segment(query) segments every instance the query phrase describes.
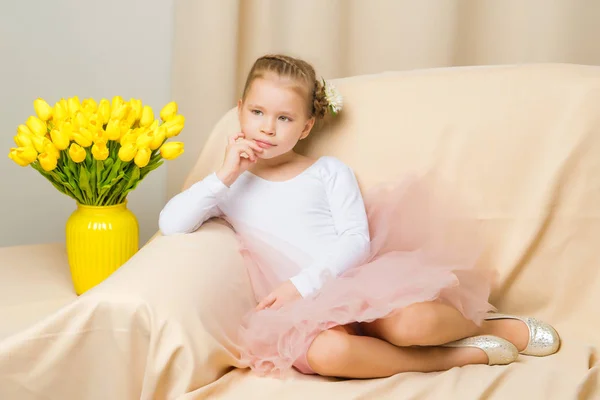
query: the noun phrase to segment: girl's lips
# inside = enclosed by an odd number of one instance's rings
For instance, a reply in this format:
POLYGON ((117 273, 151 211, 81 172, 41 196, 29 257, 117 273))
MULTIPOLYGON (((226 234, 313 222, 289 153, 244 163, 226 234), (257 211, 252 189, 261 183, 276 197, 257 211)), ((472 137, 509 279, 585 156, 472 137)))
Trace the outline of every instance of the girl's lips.
POLYGON ((273 146, 273 145, 267 142, 264 142, 259 140, 255 140, 255 141, 261 148, 266 149, 267 149, 273 146))

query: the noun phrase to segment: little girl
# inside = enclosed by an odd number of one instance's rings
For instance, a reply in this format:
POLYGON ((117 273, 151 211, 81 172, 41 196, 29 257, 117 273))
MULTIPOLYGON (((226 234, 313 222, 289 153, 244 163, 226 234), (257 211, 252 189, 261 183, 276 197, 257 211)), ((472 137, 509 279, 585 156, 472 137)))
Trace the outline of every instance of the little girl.
POLYGON ((239 337, 241 358, 253 369, 261 373, 283 373, 294 367, 302 373, 351 378, 377 378, 410 371, 439 371, 469 364, 509 364, 517 359, 518 353, 537 356, 551 355, 558 350, 559 338, 552 326, 537 320, 491 313, 494 309, 488 302, 491 280, 488 272, 474 268, 475 258, 455 245, 439 246, 452 236, 436 216, 435 199, 425 197, 424 186, 418 181, 407 181, 386 190, 374 191, 363 199, 352 169, 336 158, 324 157, 314 160, 294 152, 297 142, 307 138, 317 120, 339 105, 331 103, 333 87, 318 79, 311 65, 301 60, 281 55, 268 55, 257 59, 249 73, 238 108, 241 131, 229 138, 223 163, 220 169, 170 200, 161 213, 159 223, 162 234, 169 235, 193 232, 211 217, 222 217, 228 220, 241 239, 250 277, 258 304, 245 318, 239 337))

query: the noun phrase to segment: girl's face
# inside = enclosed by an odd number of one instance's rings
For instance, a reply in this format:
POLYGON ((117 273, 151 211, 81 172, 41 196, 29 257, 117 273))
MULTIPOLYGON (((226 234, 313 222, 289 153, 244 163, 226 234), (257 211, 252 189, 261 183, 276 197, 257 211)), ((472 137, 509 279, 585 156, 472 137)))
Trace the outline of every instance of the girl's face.
POLYGON ((271 73, 262 78, 257 78, 252 82, 245 99, 238 102, 238 112, 241 129, 246 139, 254 141, 265 150, 257 156, 263 159, 271 159, 287 153, 292 150, 298 141, 307 137, 316 119, 308 117, 306 90, 288 78, 283 78, 271 73))

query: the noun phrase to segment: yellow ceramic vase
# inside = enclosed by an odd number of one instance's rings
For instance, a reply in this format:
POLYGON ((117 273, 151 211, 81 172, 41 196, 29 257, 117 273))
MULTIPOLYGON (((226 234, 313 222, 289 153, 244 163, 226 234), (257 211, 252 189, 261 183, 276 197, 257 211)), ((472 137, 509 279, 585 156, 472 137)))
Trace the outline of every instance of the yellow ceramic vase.
POLYGON ((73 282, 76 293, 80 295, 104 280, 127 261, 132 256, 137 252, 139 232, 138 222, 135 216, 127 207, 127 201, 118 205, 110 206, 90 206, 78 204, 77 209, 71 215, 66 224, 66 244, 69 263, 73 282))

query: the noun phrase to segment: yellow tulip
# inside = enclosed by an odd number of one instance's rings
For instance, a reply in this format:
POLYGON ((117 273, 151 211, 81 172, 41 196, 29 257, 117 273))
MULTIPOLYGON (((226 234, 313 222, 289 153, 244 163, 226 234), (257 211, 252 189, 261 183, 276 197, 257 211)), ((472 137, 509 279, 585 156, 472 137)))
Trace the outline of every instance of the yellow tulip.
POLYGON ((20 166, 24 167, 29 165, 30 163, 24 160, 18 156, 17 149, 13 148, 9 153, 8 157, 20 166))
POLYGON ((157 149, 162 145, 166 138, 166 128, 162 126, 160 126, 153 131, 152 137, 152 141, 149 147, 152 151, 157 149))
POLYGON ((62 108, 68 113, 68 103, 66 99, 62 98, 61 97, 61 101, 60 99, 59 102, 62 108))
POLYGON ((98 105, 96 101, 92 98, 86 98, 88 99, 84 99, 81 104, 84 109, 87 109, 85 108, 92 110, 92 112, 96 112, 98 108, 98 105))
POLYGON ((120 142, 122 146, 126 144, 130 144, 131 143, 136 144, 139 133, 138 129, 134 129, 129 131, 120 138, 120 142))
POLYGON ((57 159, 53 154, 43 153, 38 155, 38 159, 40 164, 45 171, 50 171, 54 170, 57 166, 57 159))
POLYGON ((131 108, 129 112, 127 115, 125 120, 124 121, 128 127, 130 127, 134 125, 136 121, 136 117, 134 112, 131 108))
POLYGON ((124 162, 128 162, 132 160, 136 156, 137 152, 138 151, 136 146, 135 143, 129 143, 124 145, 119 149, 118 154, 119 159, 124 162))
POLYGON ((59 150, 52 142, 48 141, 44 148, 44 153, 46 153, 53 156, 58 159, 60 157, 60 153, 59 150))
POLYGON ((66 137, 70 140, 69 141, 73 139, 73 127, 71 123, 69 122, 65 122, 60 128, 60 130, 64 135, 66 137))
POLYGON ((15 143, 20 147, 33 147, 32 136, 31 134, 19 133, 16 134, 14 138, 15 143))
POLYGON ((86 117, 88 117, 88 121, 90 125, 95 127, 98 128, 103 128, 101 127, 105 124, 104 123, 99 115, 95 113, 92 114, 86 117))
POLYGON ((136 142, 137 147, 141 149, 142 148, 149 148, 153 138, 153 135, 151 131, 147 131, 142 133, 137 137, 136 142))
POLYGON ((172 101, 165 105, 160 112, 160 116, 163 121, 168 121, 172 119, 177 113, 178 109, 178 106, 176 102, 172 101))
POLYGON ((131 125, 129 125, 127 121, 121 121, 119 122, 119 126, 121 137, 122 137, 126 134, 131 130, 131 125))
MULTIPOLYGON (((88 131, 86 134, 82 134, 80 130, 80 133, 73 133, 73 138, 76 143, 83 147, 89 147, 92 143, 92 138, 91 133, 90 135, 88 131)), ((84 129, 86 128, 81 128, 84 129)))
POLYGON ((133 99, 133 98, 129 100, 129 102, 131 107, 131 111, 133 115, 134 118, 134 122, 139 120, 141 118, 142 112, 142 101, 138 99, 133 99))
POLYGON ((117 95, 112 98, 111 109, 114 111, 119 109, 120 107, 124 102, 123 98, 122 97, 117 95))
POLYGON ((53 120, 56 121, 61 121, 66 119, 68 115, 67 111, 63 106, 61 102, 57 102, 54 107, 53 112, 53 120))
POLYGON ((93 136, 92 141, 95 143, 102 143, 106 144, 109 139, 108 140, 107 134, 105 131, 100 128, 94 128, 93 131, 93 136))
POLYGON ((137 166, 141 168, 145 167, 148 163, 150 159, 151 154, 151 150, 147 148, 140 148, 135 156, 134 161, 137 166))
POLYGON ((108 123, 110 118, 111 110, 110 104, 108 100, 103 98, 100 102, 99 106, 98 107, 98 114, 103 125, 108 123))
POLYGON ((172 160, 178 157, 184 153, 184 143, 180 142, 171 142, 163 144, 160 148, 160 153, 163 158, 167 160, 172 160))
POLYGON ((71 116, 75 116, 78 112, 81 112, 81 104, 77 95, 73 97, 68 99, 67 102, 68 107, 68 111, 71 116))
POLYGON ((118 109, 114 110, 113 115, 110 117, 115 119, 122 120, 126 119, 126 118, 129 113, 131 109, 130 105, 127 103, 122 103, 118 109))
POLYGON ((83 113, 78 111, 74 116, 74 121, 76 121, 76 125, 78 129, 79 130, 84 127, 86 127, 89 125, 89 121, 83 113))
POLYGON ((108 139, 111 140, 118 141, 121 136, 121 131, 119 125, 119 121, 117 120, 110 120, 107 125, 106 128, 106 134, 108 139))
POLYGON ((79 163, 85 160, 86 156, 86 151, 82 147, 75 143, 72 143, 69 149, 69 155, 72 160, 76 163, 79 163))
POLYGON ((9 158, 16 162, 20 165, 23 163, 25 164, 21 166, 26 166, 33 162, 37 159, 38 152, 31 146, 26 146, 28 147, 11 148, 9 155, 9 158))
POLYGON ((57 130, 55 129, 51 131, 51 137, 52 141, 58 150, 63 150, 68 148, 70 143, 70 137, 69 133, 64 131, 65 130, 57 130))
POLYGON ((154 120, 154 114, 152 108, 149 106, 144 106, 142 110, 142 113, 139 124, 140 126, 145 127, 150 126, 154 120))
POLYGON ((25 125, 21 124, 22 125, 19 125, 17 129, 17 133, 20 134, 33 135, 33 134, 29 128, 25 125))
POLYGON ((185 123, 185 117, 182 115, 177 115, 167 122, 162 125, 165 126, 167 130, 166 134, 167 138, 170 138, 176 136, 183 130, 185 123))
POLYGON ((42 137, 34 135, 35 136, 31 136, 31 141, 32 139, 33 146, 38 153, 43 153, 45 148, 48 143, 51 143, 49 139, 46 137, 42 137))
POLYGON ((36 135, 42 137, 46 135, 47 131, 47 127, 46 122, 43 121, 37 117, 33 116, 31 116, 27 119, 26 123, 27 127, 36 135))
POLYGON ((93 157, 97 160, 104 161, 107 157, 108 159, 109 152, 108 147, 107 149, 106 143, 102 142, 98 142, 93 145, 91 150, 93 157))
POLYGON ((44 100, 40 98, 39 98, 34 101, 34 108, 38 116, 42 121, 46 121, 52 118, 52 113, 53 111, 51 106, 44 100))

